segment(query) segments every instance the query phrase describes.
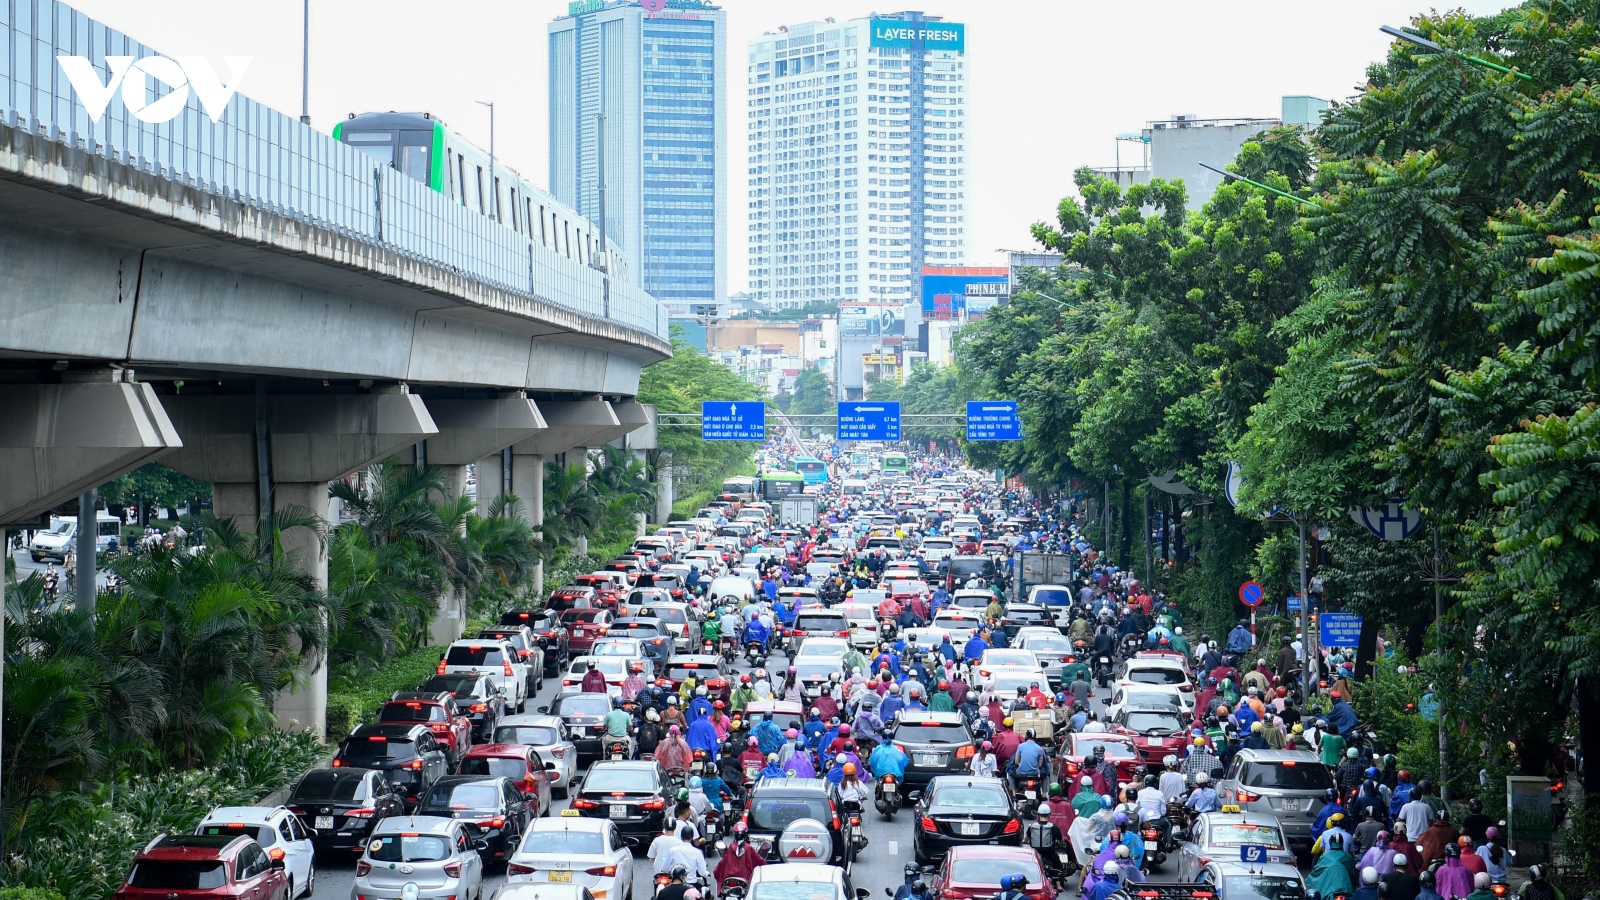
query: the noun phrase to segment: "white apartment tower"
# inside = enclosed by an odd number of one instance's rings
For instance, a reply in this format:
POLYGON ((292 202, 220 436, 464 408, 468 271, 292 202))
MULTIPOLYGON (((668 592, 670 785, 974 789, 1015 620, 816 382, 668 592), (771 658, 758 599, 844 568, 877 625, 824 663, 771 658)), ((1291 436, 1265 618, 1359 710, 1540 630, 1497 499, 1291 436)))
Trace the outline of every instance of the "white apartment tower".
POLYGON ((829 20, 790 26, 750 42, 748 58, 749 287, 752 298, 774 307, 799 307, 818 301, 848 304, 920 305, 919 280, 922 265, 962 265, 967 257, 966 124, 969 71, 965 66, 964 26, 912 11, 839 22, 829 20))

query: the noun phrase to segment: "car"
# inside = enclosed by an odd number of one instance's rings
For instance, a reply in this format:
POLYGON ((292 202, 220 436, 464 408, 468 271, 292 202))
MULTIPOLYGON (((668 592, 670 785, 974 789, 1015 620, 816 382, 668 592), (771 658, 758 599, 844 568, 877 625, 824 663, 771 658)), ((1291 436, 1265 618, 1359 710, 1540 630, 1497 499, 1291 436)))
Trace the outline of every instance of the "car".
POLYGON ((941 563, 941 569, 945 572, 947 590, 953 590, 957 587, 965 585, 973 578, 981 578, 987 583, 995 577, 995 565, 991 557, 983 555, 957 555, 948 557, 946 561, 941 563))
POLYGON ((969 761, 975 754, 971 733, 963 716, 956 712, 935 712, 923 710, 898 714, 890 730, 890 739, 903 750, 908 760, 903 780, 912 797, 939 775, 965 773, 969 761))
POLYGON ((1184 716, 1170 707, 1151 710, 1142 710, 1123 707, 1111 720, 1110 724, 1115 732, 1129 735, 1146 765, 1159 767, 1163 758, 1168 755, 1182 755, 1187 736, 1184 716))
POLYGON ((1054 900, 1054 892, 1044 874, 1043 866, 1036 852, 1030 847, 965 845, 950 848, 931 881, 931 895, 945 900, 987 900, 1000 892, 999 881, 1005 875, 1022 874, 1027 882, 1020 890, 1030 900, 1054 900))
MULTIPOLYGON (((608 819, 583 816, 581 810, 567 809, 560 816, 534 820, 520 845, 508 861, 506 873, 508 885, 579 889, 589 895, 584 899, 631 900, 634 865, 634 857, 629 844, 623 837, 616 824, 608 819)), ((530 900, 547 900, 543 895, 530 900)))
POLYGON ((1177 853, 1177 881, 1195 881, 1205 865, 1215 860, 1240 860, 1240 846, 1248 844, 1264 847, 1267 854, 1266 862, 1283 864, 1293 867, 1296 861, 1294 851, 1286 841, 1283 827, 1277 817, 1255 813, 1241 813, 1236 806, 1225 806, 1224 811, 1197 815, 1177 853))
POLYGON ((289 900, 285 860, 273 859, 253 838, 243 835, 220 834, 216 835, 165 835, 152 840, 136 856, 121 885, 113 893, 114 900, 174 900, 178 898, 237 898, 244 900, 289 900))
POLYGON ((778 588, 778 598, 786 603, 791 604, 797 608, 824 606, 823 600, 820 592, 817 588, 801 586, 786 586, 778 588))
POLYGON ((838 638, 847 646, 851 635, 850 622, 842 612, 831 608, 806 607, 799 610, 792 625, 786 630, 792 646, 797 640, 803 646, 809 639, 817 637, 838 638))
POLYGON ((647 683, 658 678, 654 661, 646 657, 608 656, 594 656, 587 655, 574 658, 567 673, 562 676, 562 683, 558 696, 582 691, 581 681, 592 663, 604 676, 610 693, 614 696, 620 696, 622 683, 626 678, 630 667, 636 665, 640 667, 640 677, 647 683))
POLYGON ((1179 660, 1167 656, 1155 657, 1136 657, 1125 662, 1123 672, 1116 684, 1127 686, 1133 685, 1170 687, 1192 695, 1194 688, 1184 664, 1179 660))
POLYGON ((340 743, 332 759, 333 767, 353 767, 379 770, 400 793, 409 809, 414 807, 431 784, 449 770, 445 754, 427 726, 411 724, 362 724, 340 743))
POLYGON ((558 676, 565 668, 570 660, 570 649, 567 629, 561 624, 557 613, 550 610, 513 609, 501 615, 499 622, 500 626, 526 625, 533 633, 544 653, 544 677, 558 676))
POLYGON ((300 818, 284 806, 270 807, 215 807, 204 817, 194 832, 199 835, 243 836, 252 838, 265 850, 271 859, 283 861, 287 884, 285 900, 292 900, 303 895, 309 897, 314 893, 316 872, 313 830, 305 827, 300 818))
POLYGON ((794 822, 805 819, 817 820, 829 833, 832 846, 827 865, 844 866, 855 857, 854 847, 845 839, 836 788, 824 778, 763 778, 750 792, 746 817, 750 840, 758 845, 763 842, 771 842, 768 859, 775 862, 780 861, 777 839, 794 822))
POLYGON ((484 845, 477 848, 485 865, 504 862, 518 847, 530 821, 542 815, 548 808, 548 783, 540 771, 540 781, 545 783, 545 789, 531 799, 525 795, 523 785, 510 778, 483 774, 467 774, 447 776, 434 783, 417 808, 415 815, 457 819, 475 827, 474 837, 484 845))
POLYGON ((680 573, 664 570, 653 573, 646 573, 638 577, 635 582, 635 589, 648 589, 663 590, 667 592, 666 602, 684 602, 687 595, 685 580, 680 573))
POLYGON ((931 625, 949 633, 952 643, 957 647, 963 647, 984 625, 981 614, 958 608, 945 607, 933 616, 931 625))
POLYGON ((841 677, 845 674, 841 660, 836 658, 823 656, 813 656, 793 660, 793 667, 801 687, 803 695, 807 701, 821 696, 827 688, 831 676, 841 677))
POLYGON ((665 770, 654 760, 607 760, 601 759, 589 768, 572 799, 571 808, 579 810, 582 816, 608 820, 617 828, 627 843, 645 846, 663 831, 668 808, 673 805, 673 787, 665 770))
POLYGON ((527 690, 530 666, 521 658, 510 642, 494 638, 470 638, 451 642, 441 656, 437 674, 468 673, 482 673, 493 679, 505 694, 507 705, 519 713, 531 695, 527 690))
POLYGON ((1019 631, 1026 627, 1054 627, 1054 618, 1051 611, 1041 606, 1014 602, 1007 605, 1003 615, 1000 619, 1000 627, 1004 629, 1009 642, 1014 641, 1019 631))
POLYGON ((917 865, 926 865, 943 857, 951 846, 998 843, 1004 845, 1020 846, 1022 834, 1021 824, 1014 811, 1010 791, 1003 779, 958 775, 945 775, 932 778, 916 804, 913 821, 914 831, 913 849, 917 865))
POLYGON ((672 636, 677 652, 691 652, 699 648, 690 647, 691 631, 688 604, 657 602, 636 608, 630 604, 630 613, 637 618, 654 618, 660 620, 672 636))
POLYGON ((1119 783, 1132 781, 1134 769, 1143 764, 1131 736, 1108 732, 1094 733, 1073 732, 1068 734, 1062 757, 1066 764, 1068 777, 1076 779, 1081 771, 1084 759, 1097 747, 1103 748, 1106 756, 1115 766, 1119 783))
POLYGON ((650 656, 646 651, 644 641, 638 638, 617 636, 608 633, 608 635, 595 641, 589 652, 590 658, 606 658, 619 657, 626 660, 642 660, 650 656))
POLYGON ((538 638, 529 626, 521 625, 481 628, 476 636, 480 638, 505 640, 510 643, 527 667, 527 682, 524 696, 530 698, 543 688, 545 665, 544 652, 538 638))
POLYGON ((612 611, 601 609, 569 610, 562 613, 561 622, 569 631, 569 646, 573 654, 587 654, 595 641, 608 633, 613 616, 612 611))
POLYGON ((453 766, 472 744, 473 722, 460 708, 450 692, 417 692, 399 691, 392 695, 391 699, 379 708, 377 719, 380 723, 425 724, 432 732, 445 751, 449 764, 453 766))
POLYGON ((426 694, 449 693, 471 722, 473 740, 488 740, 496 723, 507 713, 507 700, 498 683, 489 676, 481 673, 437 674, 419 686, 417 692, 426 694))
POLYGON ((1033 653, 1051 684, 1059 689, 1063 686, 1062 671, 1069 661, 1078 658, 1069 639, 1053 627, 1047 628, 1023 627, 1011 642, 1011 646, 1033 653))
POLYGON ((290 791, 285 806, 309 833, 315 851, 320 854, 343 852, 359 853, 374 824, 386 818, 405 814, 405 799, 378 770, 354 767, 310 769, 297 780, 290 791))
MULTIPOLYGON (((544 608, 558 616, 564 612, 576 609, 591 609, 600 608, 598 593, 594 587, 588 584, 574 584, 563 585, 553 592, 546 602, 544 608)), ((609 579, 605 584, 609 589, 609 579)))
POLYGON ((723 598, 732 598, 737 601, 753 600, 757 592, 756 588, 748 578, 735 575, 713 577, 705 595, 713 601, 723 598))
POLYGON ((1217 900, 1305 900, 1306 888, 1301 872, 1293 864, 1271 863, 1258 863, 1246 864, 1236 858, 1229 860, 1216 859, 1202 867, 1193 880, 1200 886, 1210 886, 1217 900))
POLYGON ((1026 658, 1026 662, 1003 665, 979 665, 973 679, 973 685, 983 691, 992 691, 1005 702, 1014 697, 1017 686, 1022 686, 1025 692, 1036 682, 1043 688, 1047 678, 1034 661, 1032 655, 1019 650, 1026 658))
POLYGON ((978 661, 977 678, 984 679, 990 677, 992 669, 1001 668, 1024 669, 1034 673, 1038 672, 1040 668, 1035 654, 1024 648, 991 648, 983 651, 978 661))
POLYGON ((631 589, 625 596, 619 606, 619 613, 626 615, 630 614, 638 608, 648 606, 653 603, 669 602, 673 599, 669 590, 662 588, 644 587, 631 589))
POLYGON ((538 712, 560 718, 566 726, 568 735, 574 744, 577 757, 577 763, 580 767, 585 758, 597 759, 602 755, 601 738, 604 731, 603 719, 612 709, 610 694, 576 692, 560 694, 550 706, 538 708, 538 712))
POLYGON ((351 898, 400 897, 407 884, 416 884, 419 900, 465 899, 481 897, 484 864, 480 854, 488 845, 473 835, 474 827, 459 819, 433 816, 408 816, 384 821, 377 826, 356 866, 351 898))
POLYGON ((520 795, 526 802, 530 815, 535 817, 546 814, 551 807, 552 775, 557 770, 533 747, 525 744, 512 743, 508 744, 486 744, 473 747, 462 760, 458 770, 459 775, 505 777, 515 784, 520 795))
POLYGON ((876 648, 879 640, 879 623, 876 608, 863 603, 848 602, 838 605, 835 609, 843 614, 849 622, 851 635, 850 643, 858 649, 876 648))
POLYGON ((1334 786, 1330 774, 1317 755, 1308 751, 1240 749, 1215 787, 1222 803, 1238 805, 1246 813, 1276 816, 1281 823, 1290 846, 1303 855, 1308 855, 1312 841, 1310 827, 1328 789, 1334 786))
POLYGON ((1141 685, 1115 685, 1112 689, 1106 715, 1111 718, 1125 709, 1152 709, 1171 708, 1187 716, 1192 715, 1194 707, 1194 694, 1179 691, 1176 687, 1141 685))
POLYGON ((936 564, 940 561, 954 555, 955 551, 955 543, 949 539, 942 537, 929 537, 922 540, 920 546, 923 552, 924 557, 929 563, 936 564))
POLYGON ((549 780, 555 797, 565 799, 577 772, 577 749, 570 737, 565 722, 558 716, 539 714, 508 716, 496 727, 489 744, 494 745, 520 744, 534 748, 544 762, 546 771, 554 774, 549 780))
POLYGON ((746 895, 749 900, 793 900, 798 897, 807 900, 866 900, 871 892, 864 888, 858 889, 853 886, 850 871, 845 868, 815 863, 788 862, 782 865, 757 867, 752 873, 750 886, 746 895))
POLYGON ((697 686, 706 686, 708 698, 713 701, 720 700, 726 702, 731 698, 732 680, 723 675, 720 670, 721 658, 715 655, 707 654, 680 654, 671 657, 655 682, 657 686, 673 691, 687 679, 694 678, 697 686))

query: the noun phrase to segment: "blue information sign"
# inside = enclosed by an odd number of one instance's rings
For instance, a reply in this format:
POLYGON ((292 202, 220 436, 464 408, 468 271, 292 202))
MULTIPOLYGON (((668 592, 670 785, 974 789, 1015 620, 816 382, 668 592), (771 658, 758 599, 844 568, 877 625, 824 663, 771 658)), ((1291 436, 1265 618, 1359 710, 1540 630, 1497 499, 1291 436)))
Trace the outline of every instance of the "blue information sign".
POLYGON ((838 403, 836 440, 841 441, 897 441, 901 439, 900 418, 900 403, 896 401, 842 401, 838 403))
POLYGON ((761 401, 738 402, 708 401, 702 403, 702 439, 709 441, 765 440, 765 403, 761 401))
POLYGON ((1242 862, 1249 863, 1265 863, 1268 859, 1268 849, 1266 845, 1248 844, 1244 844, 1240 846, 1241 853, 1240 857, 1242 862))
POLYGON ((1362 623, 1362 616, 1354 614, 1328 612, 1321 615, 1319 620, 1320 628, 1320 642, 1323 647, 1354 647, 1358 646, 1362 623))
POLYGON ((1298 611, 1303 609, 1303 602, 1299 595, 1286 597, 1288 611, 1298 611))
POLYGON ((969 401, 966 405, 966 440, 971 441, 1004 441, 1021 440, 1021 424, 1016 401, 969 401))

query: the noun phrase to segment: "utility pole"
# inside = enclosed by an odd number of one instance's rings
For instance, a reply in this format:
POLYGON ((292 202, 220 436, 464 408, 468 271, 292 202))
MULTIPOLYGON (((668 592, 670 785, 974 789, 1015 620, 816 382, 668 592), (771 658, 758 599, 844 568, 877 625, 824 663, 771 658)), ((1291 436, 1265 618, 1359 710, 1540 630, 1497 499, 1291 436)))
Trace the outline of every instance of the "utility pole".
MULTIPOLYGON (((1442 585, 1447 582, 1456 582, 1460 578, 1448 574, 1438 524, 1433 524, 1432 529, 1432 572, 1424 565, 1423 580, 1433 584, 1435 614, 1436 652, 1442 655, 1444 651, 1444 635, 1442 585)), ((1445 705, 1438 702, 1439 780, 1441 801, 1448 802, 1448 775, 1449 769, 1448 734, 1445 718, 1445 705)), ((1438 697, 1438 688, 1435 684, 1435 696, 1438 697)))
POLYGON ((310 0, 304 0, 303 9, 302 73, 302 110, 300 118, 300 122, 305 125, 311 125, 308 102, 309 92, 309 10, 310 0))
POLYGON ((1296 516, 1299 539, 1299 562, 1301 605, 1300 615, 1301 669, 1301 698, 1309 698, 1309 680, 1310 664, 1312 656, 1309 639, 1309 594, 1307 586, 1304 513, 1296 516))
MULTIPOLYGON (((600 249, 601 259, 606 259, 609 266, 609 257, 605 256, 607 252, 607 219, 606 198, 607 190, 604 142, 605 122, 605 113, 598 113, 596 117, 596 156, 600 249)), ((606 266, 600 266, 602 271, 603 301, 603 316, 610 319, 610 278, 606 266)))
POLYGON ((491 215, 498 221, 500 220, 499 193, 495 176, 496 165, 495 146, 495 106, 494 102, 474 101, 480 105, 488 107, 490 118, 489 164, 489 184, 492 198, 491 209, 491 215))

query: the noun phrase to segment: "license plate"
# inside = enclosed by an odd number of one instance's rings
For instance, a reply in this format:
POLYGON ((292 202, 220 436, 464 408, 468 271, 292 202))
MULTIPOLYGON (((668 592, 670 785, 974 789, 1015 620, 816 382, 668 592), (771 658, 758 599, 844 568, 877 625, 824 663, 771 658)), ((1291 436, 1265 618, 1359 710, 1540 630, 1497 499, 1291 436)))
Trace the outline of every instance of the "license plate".
POLYGON ((696 760, 692 764, 692 771, 698 773, 703 771, 704 767, 703 761, 696 760))
POLYGON ((314 822, 314 828, 319 830, 330 829, 334 827, 333 820, 333 816, 316 816, 314 822))
POLYGON ((628 809, 626 805, 618 805, 614 804, 609 806, 609 817, 615 819, 627 818, 628 814, 628 809))
POLYGON ((965 836, 977 836, 980 832, 980 827, 978 823, 959 823, 959 834, 965 836))
POLYGON ((1032 800, 1037 799, 1037 791, 1030 789, 1025 791, 1025 795, 1027 799, 1032 800))
POLYGON ((929 753, 919 753, 915 755, 915 764, 919 766, 935 766, 942 765, 942 755, 929 753))
POLYGON ((897 793, 898 786, 896 784, 890 783, 884 785, 884 791, 888 794, 893 794, 897 793))
POLYGON ((572 874, 570 870, 553 870, 548 873, 548 882, 553 883, 572 883, 572 874))

